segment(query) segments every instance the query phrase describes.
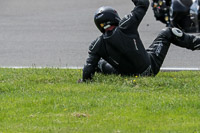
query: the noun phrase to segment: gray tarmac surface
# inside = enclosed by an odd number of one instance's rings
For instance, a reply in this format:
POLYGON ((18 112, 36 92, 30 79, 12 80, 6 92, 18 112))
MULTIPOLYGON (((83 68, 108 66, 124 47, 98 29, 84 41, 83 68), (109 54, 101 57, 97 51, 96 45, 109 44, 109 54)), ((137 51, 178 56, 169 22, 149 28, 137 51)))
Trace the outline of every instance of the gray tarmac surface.
MULTIPOLYGON (((14 0, 0 0, 0 67, 30 67, 34 66, 39 67, 82 67, 84 64, 87 57, 87 53, 89 45, 100 33, 96 28, 93 22, 93 15, 97 8, 104 5, 108 5, 114 7, 122 17, 130 12, 134 7, 131 0, 91 0, 14 0)), ((181 48, 172 45, 162 67, 180 67, 193 68, 195 67, 200 68, 200 51, 191 51, 181 48)), ((149 9, 144 19, 139 28, 140 35, 146 48, 151 44, 161 29, 165 27, 165 25, 159 22, 155 21, 151 7, 149 9)))

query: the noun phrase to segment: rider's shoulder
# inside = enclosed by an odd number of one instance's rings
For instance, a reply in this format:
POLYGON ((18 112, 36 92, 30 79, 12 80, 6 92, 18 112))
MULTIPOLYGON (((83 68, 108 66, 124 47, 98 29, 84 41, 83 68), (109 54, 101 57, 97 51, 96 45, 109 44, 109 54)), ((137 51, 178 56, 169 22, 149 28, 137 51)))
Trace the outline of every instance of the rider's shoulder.
POLYGON ((90 52, 91 51, 95 49, 96 46, 97 48, 97 44, 101 42, 100 41, 102 37, 101 36, 97 37, 94 41, 93 40, 90 46, 89 47, 90 52))

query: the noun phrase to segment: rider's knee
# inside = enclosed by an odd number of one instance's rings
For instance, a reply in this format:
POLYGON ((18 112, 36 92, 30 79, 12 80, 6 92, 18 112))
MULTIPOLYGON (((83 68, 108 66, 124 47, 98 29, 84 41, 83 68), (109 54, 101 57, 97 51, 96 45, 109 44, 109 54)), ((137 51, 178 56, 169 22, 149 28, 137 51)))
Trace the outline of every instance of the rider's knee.
POLYGON ((179 30, 181 29, 176 28, 172 28, 171 30, 174 36, 175 35, 177 37, 182 37, 183 35, 183 31, 179 30))
POLYGON ((172 35, 172 34, 171 30, 172 32, 171 28, 168 27, 163 29, 162 30, 160 33, 161 36, 165 38, 169 38, 170 39, 172 35))

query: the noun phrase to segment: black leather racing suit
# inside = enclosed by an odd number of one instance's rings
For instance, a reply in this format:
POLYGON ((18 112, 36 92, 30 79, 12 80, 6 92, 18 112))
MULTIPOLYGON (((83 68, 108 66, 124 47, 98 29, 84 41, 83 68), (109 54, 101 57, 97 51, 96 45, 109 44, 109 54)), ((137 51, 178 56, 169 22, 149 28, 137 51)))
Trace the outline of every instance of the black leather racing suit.
POLYGON ((85 67, 84 65, 83 74, 83 79, 90 79, 94 72, 101 57, 105 60, 115 68, 119 73, 124 74, 140 74, 146 70, 150 65, 150 59, 143 45, 138 32, 138 27, 141 21, 146 13, 147 10, 149 5, 149 0, 139 0, 136 4, 134 10, 129 14, 124 17, 121 21, 118 27, 116 27, 112 33, 110 33, 104 34, 99 37, 90 45, 89 50, 89 56, 87 59, 85 67))
POLYGON ((182 38, 178 38, 178 37, 172 34, 171 28, 167 28, 161 32, 148 49, 146 51, 145 49, 139 35, 138 31, 138 27, 144 16, 145 15, 149 5, 149 0, 138 0, 135 4, 135 8, 131 13, 127 15, 120 21, 119 26, 110 32, 107 32, 99 37, 93 42, 91 44, 89 48, 89 56, 86 61, 86 64, 83 69, 83 81, 91 79, 98 65, 100 64, 100 66, 104 64, 110 69, 108 73, 116 73, 124 75, 138 75, 145 76, 156 75, 159 71, 161 66, 168 51, 171 42, 179 46, 194 50, 194 43, 198 45, 200 43, 200 39, 198 39, 193 36, 184 35, 182 38), (103 58, 103 61, 99 60, 103 58))

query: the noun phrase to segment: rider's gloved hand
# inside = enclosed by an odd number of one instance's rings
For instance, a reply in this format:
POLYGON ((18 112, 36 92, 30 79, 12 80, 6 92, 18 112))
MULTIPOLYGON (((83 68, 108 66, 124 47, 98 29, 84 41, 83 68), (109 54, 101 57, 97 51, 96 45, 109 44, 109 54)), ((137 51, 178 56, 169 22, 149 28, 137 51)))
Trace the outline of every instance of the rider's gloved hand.
POLYGON ((138 0, 132 0, 132 1, 136 6, 138 2, 138 0))
POLYGON ((149 0, 132 0, 132 2, 136 5, 134 6, 142 5, 148 7, 149 5, 149 0))

